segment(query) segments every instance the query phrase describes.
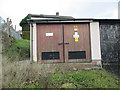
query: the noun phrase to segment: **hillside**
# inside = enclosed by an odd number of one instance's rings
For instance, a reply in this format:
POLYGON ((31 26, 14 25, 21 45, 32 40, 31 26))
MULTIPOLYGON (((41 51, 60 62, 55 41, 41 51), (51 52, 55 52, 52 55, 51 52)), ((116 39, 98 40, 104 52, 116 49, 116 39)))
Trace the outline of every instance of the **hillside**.
POLYGON ((74 69, 75 65, 82 66, 82 65, 78 63, 76 64, 72 63, 62 64, 63 63, 55 64, 46 64, 34 63, 30 62, 30 60, 23 60, 23 58, 25 59, 25 57, 29 57, 29 41, 27 40, 16 40, 13 38, 9 38, 6 33, 0 33, 0 36, 2 36, 3 43, 0 43, 1 44, 3 44, 3 50, 5 50, 2 60, 3 64, 2 69, 3 75, 1 78, 4 80, 0 82, 4 83, 3 84, 3 88, 118 88, 119 86, 119 80, 117 77, 113 76, 109 73, 103 69, 92 69, 88 68, 84 69, 84 70, 79 67, 80 68, 75 68, 74 69), (60 67, 55 67, 58 65, 60 67), (21 59, 22 56, 22 61, 20 61, 21 59), (71 66, 69 67, 67 67, 67 66, 71 66), (63 67, 63 68, 59 68, 61 67, 63 67), (66 66, 66 67, 65 67, 62 66, 66 66))

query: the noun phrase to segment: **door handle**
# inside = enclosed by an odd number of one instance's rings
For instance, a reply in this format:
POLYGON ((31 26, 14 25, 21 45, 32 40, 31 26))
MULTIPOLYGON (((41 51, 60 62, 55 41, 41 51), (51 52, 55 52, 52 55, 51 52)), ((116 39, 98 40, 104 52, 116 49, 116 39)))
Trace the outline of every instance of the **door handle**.
POLYGON ((58 43, 58 45, 63 45, 63 43, 58 43))
POLYGON ((63 45, 68 44, 70 43, 58 43, 58 45, 63 45))
POLYGON ((70 44, 68 43, 63 43, 66 44, 70 44))

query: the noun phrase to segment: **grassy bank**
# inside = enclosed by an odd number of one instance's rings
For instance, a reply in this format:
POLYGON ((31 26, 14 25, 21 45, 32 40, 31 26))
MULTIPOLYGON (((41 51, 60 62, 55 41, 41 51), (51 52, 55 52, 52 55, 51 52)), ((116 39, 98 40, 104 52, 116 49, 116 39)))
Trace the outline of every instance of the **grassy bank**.
POLYGON ((6 48, 3 52, 3 54, 9 58, 9 60, 13 61, 18 60, 23 60, 30 57, 30 41, 28 40, 20 39, 16 39, 14 40, 9 44, 8 48, 6 48))
POLYGON ((67 69, 69 70, 58 69, 52 70, 56 67, 49 69, 47 69, 51 66, 49 64, 45 64, 42 68, 41 65, 41 64, 32 63, 28 60, 29 61, 22 61, 22 62, 19 60, 25 60, 23 59, 29 58, 30 47, 29 40, 14 40, 4 52, 4 55, 6 55, 6 58, 2 61, 6 62, 7 60, 13 62, 8 62, 3 64, 3 88, 118 88, 119 84, 119 82, 117 78, 104 70, 79 70, 67 69), (18 61, 16 62, 12 63, 14 62, 12 61, 18 61), (48 68, 46 68, 47 66, 48 68), (18 62, 19 61, 21 62, 18 62))
POLYGON ((5 87, 10 88, 118 88, 119 86, 119 79, 102 69, 100 70, 68 70, 66 71, 62 69, 57 69, 54 71, 50 73, 44 73, 44 71, 41 71, 36 64, 28 64, 24 65, 20 64, 22 65, 15 65, 10 69, 9 67, 6 71, 8 73, 5 73, 6 78, 6 82, 5 87), (9 68, 9 72, 8 71, 9 68), (15 67, 17 68, 14 68, 15 67))
POLYGON ((51 85, 52 87, 59 88, 118 88, 119 84, 119 83, 118 79, 112 76, 107 72, 104 70, 88 70, 90 71, 86 70, 88 71, 84 70, 79 70, 81 71, 70 71, 66 73, 61 72, 57 72, 57 73, 51 75, 49 78, 51 82, 48 84, 51 85))

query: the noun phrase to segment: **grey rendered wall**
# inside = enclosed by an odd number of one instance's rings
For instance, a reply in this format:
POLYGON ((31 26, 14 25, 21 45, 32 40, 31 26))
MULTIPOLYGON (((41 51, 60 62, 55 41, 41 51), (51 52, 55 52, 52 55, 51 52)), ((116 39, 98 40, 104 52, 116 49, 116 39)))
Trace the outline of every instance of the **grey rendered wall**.
POLYGON ((103 62, 116 62, 117 60, 117 63, 120 58, 120 54, 119 56, 120 52, 120 23, 100 23, 100 32, 101 46, 101 54, 103 55, 101 55, 103 62))

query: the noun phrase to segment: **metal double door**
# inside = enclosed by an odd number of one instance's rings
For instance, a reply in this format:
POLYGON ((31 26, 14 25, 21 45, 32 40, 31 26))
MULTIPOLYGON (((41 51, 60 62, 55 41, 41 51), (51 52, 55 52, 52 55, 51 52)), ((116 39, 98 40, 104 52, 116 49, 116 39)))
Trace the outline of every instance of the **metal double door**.
POLYGON ((87 23, 83 23, 79 24, 47 24, 37 25, 37 52, 38 60, 42 63, 49 63, 62 62, 60 63, 67 62, 89 62, 90 60, 90 43, 89 28, 89 24, 87 23))

